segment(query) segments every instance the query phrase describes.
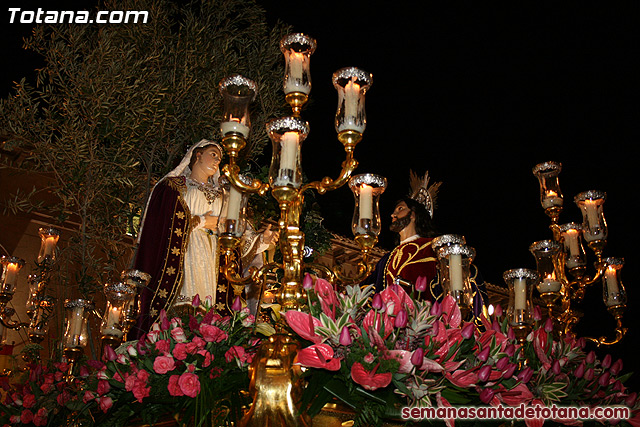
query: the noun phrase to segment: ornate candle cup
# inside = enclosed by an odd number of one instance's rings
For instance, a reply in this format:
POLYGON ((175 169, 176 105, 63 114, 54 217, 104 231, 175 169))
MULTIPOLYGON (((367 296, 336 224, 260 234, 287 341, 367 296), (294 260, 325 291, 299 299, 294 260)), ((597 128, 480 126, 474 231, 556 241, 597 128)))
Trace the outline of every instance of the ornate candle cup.
POLYGON ((350 178, 349 182, 349 186, 355 198, 355 206, 351 228, 356 240, 361 239, 370 239, 374 241, 374 246, 381 229, 381 223, 379 207, 379 200, 380 196, 385 190, 387 186, 387 180, 383 176, 372 174, 359 174, 350 178))
POLYGON ((31 318, 37 307, 43 295, 46 283, 42 273, 38 274, 32 274, 28 276, 29 293, 26 304, 26 309, 27 315, 31 318))
POLYGON ((582 227, 580 224, 574 223, 573 222, 558 226, 564 247, 565 260, 564 264, 566 268, 572 276, 579 279, 579 278, 583 277, 586 270, 586 255, 581 241, 582 227))
POLYGON ((286 100, 293 109, 294 116, 299 116, 302 107, 307 102, 311 87, 310 62, 310 57, 314 52, 316 48, 316 41, 313 39, 301 33, 296 33, 285 36, 280 43, 280 49, 284 55, 286 63, 285 68, 285 73, 283 85, 286 100))
POLYGON ((67 299, 64 304, 65 310, 64 332, 62 342, 65 353, 68 349, 72 353, 81 353, 87 343, 86 328, 86 323, 88 315, 94 307, 90 301, 82 299, 67 299))
MULTIPOLYGON (((222 80, 219 85, 219 90, 223 97, 224 107, 223 117, 220 127, 224 146, 232 143, 239 144, 243 144, 238 139, 244 140, 249 137, 250 125, 249 104, 254 100, 257 92, 257 87, 256 83, 249 79, 238 74, 235 74, 222 80)), ((236 147, 234 145, 231 149, 239 151, 242 147, 236 147)))
POLYGON ((452 244, 440 248, 437 254, 439 262, 440 275, 442 279, 441 283, 444 293, 452 296, 457 302, 465 318, 468 316, 472 309, 473 303, 473 296, 470 279, 470 267, 471 263, 475 257, 475 249, 467 245, 459 244, 452 244))
POLYGON ((558 177, 562 167, 561 163, 551 161, 537 164, 533 169, 533 173, 538 179, 540 186, 540 198, 542 207, 545 209, 545 213, 551 218, 553 223, 557 223, 558 218, 562 210, 563 204, 563 197, 560 189, 558 177))
POLYGON ((105 344, 115 346, 120 343, 125 333, 126 311, 129 302, 133 299, 137 292, 136 286, 126 282, 119 282, 111 284, 105 284, 104 291, 107 300, 107 304, 101 325, 102 342, 105 344))
POLYGON ((134 269, 123 270, 121 274, 121 280, 130 285, 136 289, 136 293, 124 306, 124 329, 125 335, 129 332, 132 326, 136 323, 140 310, 140 301, 142 290, 147 287, 151 278, 150 274, 134 269))
POLYGON ((627 299, 626 293, 620 277, 622 268, 624 264, 624 258, 619 258, 609 257, 604 260, 607 266, 603 276, 603 299, 606 306, 610 308, 618 306, 626 307, 627 299))
POLYGON ((531 329, 533 322, 533 315, 532 292, 534 285, 539 282, 539 275, 537 271, 521 268, 506 271, 503 276, 509 290, 509 304, 507 314, 509 322, 515 333, 518 340, 523 343, 531 329))
POLYGON ((0 259, 0 307, 2 307, 12 299, 14 294, 18 279, 18 273, 25 264, 24 260, 20 258, 11 256, 2 256, 0 259))
POLYGON ((40 300, 33 314, 27 331, 29 339, 32 343, 41 343, 48 331, 48 322, 51 317, 52 316, 55 302, 54 298, 47 296, 43 296, 40 300))
POLYGON ((559 263, 559 256, 561 248, 560 244, 551 240, 542 240, 532 244, 529 249, 536 261, 537 269, 540 276, 540 280, 536 287, 541 294, 550 293, 560 293, 562 285, 558 271, 559 263))
POLYGON ((599 260, 600 260, 608 235, 607 225, 603 213, 603 207, 606 197, 606 192, 595 190, 591 190, 580 193, 574 197, 574 201, 581 210, 583 217, 583 237, 587 244, 595 253, 599 260))
POLYGON ((464 236, 456 234, 446 234, 434 238, 431 243, 434 253, 438 254, 439 249, 443 247, 448 246, 455 244, 464 245, 466 244, 466 240, 464 236))
POLYGON ((60 231, 52 227, 44 227, 39 229, 39 234, 41 238, 41 245, 39 253, 37 260, 37 264, 50 264, 54 262, 56 258, 56 248, 60 235, 60 231))
POLYGON ((348 67, 336 71, 333 75, 333 84, 338 92, 338 104, 335 119, 335 126, 338 136, 341 141, 346 137, 353 139, 359 140, 366 127, 365 98, 365 94, 372 84, 372 74, 366 72, 354 67, 348 67))
MULTIPOLYGON (((246 229, 246 214, 248 198, 246 193, 239 190, 224 177, 220 177, 220 184, 223 190, 223 200, 220 218, 218 224, 218 232, 220 240, 230 240, 231 247, 223 243, 224 249, 233 249, 246 229)), ((239 175, 239 179, 248 185, 252 182, 245 175, 239 175)))
POLYGON ((269 182, 272 187, 287 187, 300 188, 302 181, 302 171, 300 165, 300 146, 309 133, 309 127, 308 123, 295 117, 286 117, 273 120, 267 123, 266 128, 268 134, 273 144, 273 149, 272 160, 269 172, 269 182))

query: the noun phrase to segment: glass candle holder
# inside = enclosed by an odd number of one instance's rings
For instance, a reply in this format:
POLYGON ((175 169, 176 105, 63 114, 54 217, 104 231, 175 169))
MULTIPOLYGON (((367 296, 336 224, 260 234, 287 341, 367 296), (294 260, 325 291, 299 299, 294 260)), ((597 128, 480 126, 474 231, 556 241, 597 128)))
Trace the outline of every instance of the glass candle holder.
POLYGON ((534 287, 539 281, 539 273, 533 270, 523 268, 507 270, 502 276, 509 289, 509 304, 507 313, 509 321, 512 326, 516 326, 529 325, 533 323, 533 315, 532 292, 534 287))
POLYGON ((561 163, 550 161, 536 165, 532 171, 539 181, 540 189, 540 202, 546 213, 551 217, 556 220, 562 210, 563 202, 563 196, 560 187, 558 177, 562 167, 561 163))
POLYGON ((559 243, 552 240, 542 240, 532 243, 529 247, 529 251, 536 260, 536 269, 538 272, 540 280, 538 282, 537 286, 539 294, 554 293, 560 292, 562 286, 560 280, 559 267, 560 269, 559 260, 560 252, 562 248, 559 243))
POLYGON ((32 315, 35 311, 43 295, 45 288, 46 282, 42 274, 32 274, 28 276, 29 293, 26 304, 26 311, 28 316, 32 318, 32 315))
MULTIPOLYGON (((219 181, 223 191, 223 199, 220 217, 218 224, 218 233, 233 236, 240 238, 246 229, 246 215, 248 199, 248 195, 238 189, 223 175, 219 181)), ((239 179, 244 183, 250 185, 252 181, 243 175, 239 175, 239 179)))
POLYGON ((310 57, 314 52, 316 48, 316 41, 312 38, 301 33, 295 33, 284 36, 280 43, 280 49, 284 55, 286 60, 283 88, 286 95, 298 93, 305 95, 305 100, 311 89, 310 61, 310 57))
POLYGON ((387 186, 387 180, 383 176, 372 174, 359 174, 350 178, 349 182, 349 186, 355 198, 355 206, 351 228, 354 235, 367 235, 378 236, 381 230, 381 222, 379 206, 380 195, 384 192, 387 186))
POLYGON ((365 99, 365 95, 372 84, 372 74, 366 72, 354 67, 348 67, 336 71, 333 75, 333 84, 338 92, 338 104, 335 119, 335 129, 339 133, 351 131, 360 133, 363 133, 366 127, 365 99))
POLYGON ((283 187, 287 186, 297 188, 301 187, 302 181, 302 172, 300 164, 300 146, 309 133, 309 126, 307 122, 295 117, 286 117, 273 120, 267 123, 266 128, 268 135, 272 142, 273 148, 272 160, 269 172, 269 182, 272 187, 283 187))
POLYGON ((456 234, 446 234, 434 238, 431 243, 434 253, 438 254, 439 249, 443 247, 448 246, 455 244, 464 245, 466 244, 466 240, 464 236, 456 234))
POLYGON ((20 258, 11 256, 2 256, 0 259, 1 274, 0 279, 0 303, 8 303, 12 298, 16 288, 18 279, 18 274, 19 272, 25 264, 24 260, 20 258))
POLYGON ((125 283, 133 287, 136 291, 135 295, 125 303, 124 307, 125 333, 129 331, 136 321, 140 312, 140 301, 142 290, 147 287, 152 275, 136 269, 126 269, 121 274, 121 280, 125 283))
POLYGON ((608 234, 607 225, 603 213, 603 206, 606 199, 606 192, 595 190, 591 190, 576 194, 574 201, 581 210, 583 218, 583 238, 588 243, 606 241, 608 234))
POLYGON ((475 257, 475 249, 467 245, 461 244, 451 244, 440 248, 437 253, 444 294, 448 294, 455 298, 461 308, 464 307, 470 308, 473 304, 473 296, 470 279, 470 267, 471 263, 475 257))
POLYGON ((540 279, 537 284, 537 288, 540 294, 555 293, 560 292, 562 285, 559 272, 559 258, 561 247, 559 243, 551 240, 544 240, 532 243, 529 249, 536 261, 537 271, 540 279))
POLYGON ((137 292, 136 286, 125 282, 119 282, 111 284, 105 284, 104 289, 104 293, 107 300, 107 304, 101 325, 101 334, 104 336, 109 336, 121 339, 126 331, 125 325, 126 321, 126 308, 129 302, 133 299, 137 292))
POLYGON ((564 248, 565 258, 565 266, 570 272, 583 271, 586 269, 586 256, 582 242, 581 236, 582 234, 582 225, 572 222, 559 226, 559 231, 560 231, 564 248))
POLYGON ((27 330, 29 340, 33 343, 38 343, 42 341, 48 332, 48 322, 52 315, 54 309, 55 299, 45 295, 40 299, 36 308, 31 318, 31 321, 27 330))
POLYGON ((87 318, 94 306, 90 301, 82 299, 67 299, 64 304, 65 310, 64 332, 62 339, 62 343, 64 350, 82 349, 86 346, 88 338, 86 324, 87 318))
POLYGON ((257 87, 256 83, 249 79, 238 74, 235 74, 222 80, 219 84, 219 90, 223 98, 224 107, 223 118, 220 125, 221 133, 223 138, 229 136, 241 136, 244 138, 248 138, 250 130, 250 125, 249 104, 254 100, 257 93, 257 87))
POLYGON ((60 236, 60 232, 58 229, 51 227, 44 227, 39 229, 39 233, 41 240, 41 245, 38 256, 37 261, 38 264, 42 264, 44 262, 53 263, 56 259, 56 249, 58 241, 60 236))
POLYGON ((626 305, 627 301, 627 297, 626 292, 620 277, 622 268, 624 264, 624 259, 622 258, 609 257, 605 259, 606 267, 603 277, 603 299, 606 306, 610 307, 622 305, 626 305))

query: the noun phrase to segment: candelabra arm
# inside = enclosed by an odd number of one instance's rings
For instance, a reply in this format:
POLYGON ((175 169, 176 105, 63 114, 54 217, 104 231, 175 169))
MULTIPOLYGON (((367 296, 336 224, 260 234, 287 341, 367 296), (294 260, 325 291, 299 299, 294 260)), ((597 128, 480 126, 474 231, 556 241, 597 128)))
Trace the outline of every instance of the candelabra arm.
POLYGON ((615 319, 616 323, 615 334, 615 338, 610 340, 603 336, 599 338, 587 337, 584 338, 595 343, 599 347, 603 345, 608 346, 613 345, 619 342, 623 339, 629 329, 625 327, 624 328, 622 323, 623 315, 626 305, 622 304, 609 307, 608 306, 608 310, 615 319))
POLYGON ((321 271, 327 276, 328 280, 332 283, 334 283, 337 276, 336 273, 327 267, 321 264, 315 263, 305 263, 305 267, 309 269, 321 271))
POLYGON ((261 195, 266 194, 269 189, 269 183, 262 183, 259 179, 254 179, 248 184, 242 181, 239 177, 240 168, 233 161, 228 164, 223 166, 222 170, 223 174, 227 177, 234 186, 243 192, 252 193, 257 193, 261 195))
POLYGON ((225 258, 225 262, 221 269, 224 273, 226 280, 230 283, 234 285, 246 285, 250 283, 254 282, 254 273, 257 269, 255 267, 251 267, 247 276, 243 277, 238 273, 239 269, 239 266, 233 255, 232 251, 225 251, 224 258, 225 258))
POLYGON ((23 328, 27 328, 29 325, 29 323, 17 321, 6 318, 4 316, 0 317, 0 323, 5 327, 14 330, 19 330, 23 328))
POLYGON ((302 187, 302 193, 308 189, 315 189, 319 194, 323 194, 328 191, 332 191, 342 186, 347 182, 358 165, 358 161, 353 156, 353 149, 348 150, 345 145, 345 150, 347 154, 346 160, 342 164, 342 169, 338 178, 335 180, 329 177, 325 177, 320 181, 311 182, 302 187))

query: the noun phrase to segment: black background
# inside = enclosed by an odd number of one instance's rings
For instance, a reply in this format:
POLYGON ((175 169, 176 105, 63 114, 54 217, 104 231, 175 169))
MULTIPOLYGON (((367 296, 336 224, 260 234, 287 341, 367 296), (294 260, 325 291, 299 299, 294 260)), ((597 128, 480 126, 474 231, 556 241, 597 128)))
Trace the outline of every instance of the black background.
MULTIPOLYGON (((622 277, 630 298, 625 320, 633 329, 621 345, 603 350, 623 357, 628 371, 636 363, 633 355, 639 335, 636 317, 638 269, 637 220, 640 194, 637 176, 638 106, 639 9, 635 2, 391 2, 376 6, 365 1, 319 2, 262 0, 271 21, 280 18, 317 40, 318 47, 312 58, 313 98, 302 114, 311 124, 311 133, 303 145, 303 167, 310 180, 337 176, 344 154, 332 128, 337 99, 331 80, 332 72, 346 66, 357 66, 373 74, 373 85, 367 95, 367 130, 355 153, 360 165, 356 173, 373 172, 388 177, 389 187, 381 199, 381 211, 386 221, 396 200, 409 191, 409 169, 421 174, 428 170, 434 181, 442 181, 435 218, 442 233, 462 233, 477 251, 476 263, 488 281, 502 285, 502 271, 519 267, 536 268, 528 247, 534 241, 551 238, 548 220, 540 206, 537 181, 530 170, 538 163, 551 160, 564 164, 559 181, 566 200, 560 223, 582 220, 572 198, 581 191, 597 189, 606 191, 605 215, 610 229, 606 255, 626 258, 622 277)), ((7 11, 2 26, 4 94, 13 80, 32 75, 34 57, 20 49, 20 38, 30 30, 28 25, 10 24, 7 11)), ((344 188, 319 197, 327 228, 349 237, 353 202, 349 189, 344 188)), ((589 290, 581 332, 594 336, 612 331, 613 322, 602 303, 600 286, 589 290)), ((54 9, 70 7, 60 2, 16 2, 15 7, 54 9)), ((380 246, 390 249, 393 243, 390 231, 380 235, 380 246)))

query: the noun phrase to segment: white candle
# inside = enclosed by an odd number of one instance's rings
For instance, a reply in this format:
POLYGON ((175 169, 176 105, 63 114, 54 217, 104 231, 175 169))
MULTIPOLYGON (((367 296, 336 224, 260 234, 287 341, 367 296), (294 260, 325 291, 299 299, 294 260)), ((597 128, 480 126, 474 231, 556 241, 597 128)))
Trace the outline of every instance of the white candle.
POLYGON ((371 220, 373 218, 372 211, 372 206, 373 202, 372 193, 373 188, 369 185, 363 184, 360 189, 359 198, 359 214, 360 220, 365 219, 371 220))
POLYGON ((560 196, 559 198, 558 195, 555 191, 551 190, 550 190, 545 193, 545 197, 542 202, 542 205, 545 209, 553 207, 559 207, 563 205, 563 200, 560 196))
POLYGON ((67 338, 70 347, 75 347, 79 346, 79 341, 83 326, 83 311, 84 311, 82 307, 77 307, 72 309, 69 328, 69 335, 67 338))
POLYGON ((239 216, 240 209, 242 197, 242 194, 234 187, 230 185, 230 191, 228 203, 227 216, 227 220, 238 220, 239 216))
POLYGON ((570 256, 578 256, 580 255, 578 239, 579 231, 575 229, 568 229, 565 233, 564 237, 566 242, 569 249, 570 256))
POLYGON ((305 66, 309 58, 302 53, 300 53, 290 50, 288 55, 289 67, 289 73, 286 80, 284 90, 286 94, 295 92, 299 92, 309 94, 310 90, 310 85, 304 81, 303 77, 305 66))
POLYGON ((18 271, 19 269, 18 264, 14 263, 8 263, 6 267, 6 270, 4 283, 13 287, 16 285, 17 281, 18 271))
POLYGON ((617 279, 616 271, 615 267, 608 266, 605 272, 605 280, 607 288, 607 297, 608 295, 607 304, 609 306, 611 306, 619 304, 618 299, 619 289, 617 279))
POLYGON ((357 116, 359 99, 360 87, 355 81, 355 76, 345 85, 345 97, 344 120, 345 124, 350 125, 356 125, 357 116))
POLYGON ((237 119, 231 118, 231 120, 227 121, 221 123, 220 127, 222 135, 225 136, 228 134, 233 132, 241 134, 246 138, 248 137, 249 133, 249 127, 243 124, 237 119))
POLYGON ((514 306, 515 310, 526 310, 526 278, 518 278, 514 280, 514 306))
POLYGON ((281 140, 280 166, 280 170, 295 170, 296 168, 297 155, 298 141, 298 134, 295 132, 285 132, 281 140))
POLYGON ((120 310, 114 306, 112 309, 107 312, 107 317, 105 325, 101 330, 102 335, 113 335, 119 337, 119 338, 123 336, 123 332, 115 325, 120 325, 120 310))
POLYGON ((449 275, 451 290, 454 291, 462 291, 463 287, 462 266, 462 254, 449 254, 449 275))
POLYGON ((53 256, 53 252, 55 251, 56 247, 56 237, 52 236, 51 237, 47 237, 44 241, 44 254, 45 258, 48 257, 52 258, 53 256))
POLYGON ((537 288, 540 293, 558 292, 562 284, 554 278, 553 274, 548 274, 539 284, 538 282, 537 288))
POLYGON ((590 229, 598 228, 599 226, 598 209, 598 205, 596 201, 590 200, 585 200, 585 209, 587 217, 587 221, 590 229))

